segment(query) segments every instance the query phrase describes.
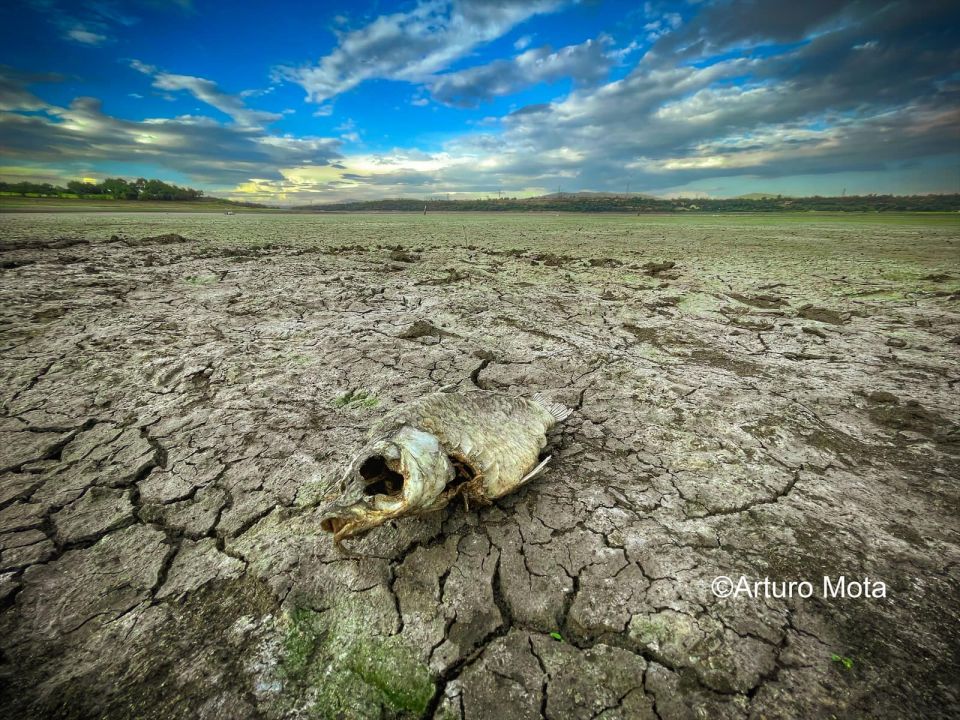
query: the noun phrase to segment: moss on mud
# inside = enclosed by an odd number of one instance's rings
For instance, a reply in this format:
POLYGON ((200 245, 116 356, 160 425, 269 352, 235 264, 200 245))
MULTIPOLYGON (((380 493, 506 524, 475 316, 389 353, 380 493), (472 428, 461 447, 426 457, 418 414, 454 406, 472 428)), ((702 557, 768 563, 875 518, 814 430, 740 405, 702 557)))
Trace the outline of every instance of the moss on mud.
POLYGON ((372 393, 364 389, 360 389, 354 390, 352 389, 334 399, 332 403, 333 407, 339 409, 345 408, 349 409, 360 408, 369 408, 378 405, 379 399, 372 393))
POLYGON ((310 716, 320 718, 337 717, 380 718, 384 711, 400 717, 420 716, 424 713, 435 691, 433 679, 428 668, 417 659, 414 652, 397 636, 382 637, 367 633, 347 602, 319 612, 306 608, 298 608, 289 613, 280 666, 280 672, 285 683, 284 703, 296 696, 301 696, 310 716))

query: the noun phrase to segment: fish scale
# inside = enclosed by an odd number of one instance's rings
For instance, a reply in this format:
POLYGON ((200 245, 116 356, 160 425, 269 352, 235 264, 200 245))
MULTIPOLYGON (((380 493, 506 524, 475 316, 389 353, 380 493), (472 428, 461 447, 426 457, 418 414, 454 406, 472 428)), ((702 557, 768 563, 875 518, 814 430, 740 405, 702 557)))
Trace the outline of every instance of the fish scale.
POLYGON ((545 432, 557 421, 542 405, 526 399, 484 392, 476 392, 460 395, 437 393, 426 397, 407 413, 408 422, 434 434, 448 453, 458 453, 466 459, 477 473, 482 476, 486 499, 494 499, 516 488, 523 477, 536 465, 539 454, 546 444, 545 432))

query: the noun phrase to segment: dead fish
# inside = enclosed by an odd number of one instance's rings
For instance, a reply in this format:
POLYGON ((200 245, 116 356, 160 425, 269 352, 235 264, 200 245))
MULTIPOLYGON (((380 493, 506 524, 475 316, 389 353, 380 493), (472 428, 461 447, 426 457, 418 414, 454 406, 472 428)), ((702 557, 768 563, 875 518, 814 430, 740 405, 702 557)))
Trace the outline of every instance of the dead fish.
POLYGON ((395 518, 438 511, 459 495, 469 504, 484 505, 519 488, 538 474, 551 459, 538 460, 546 441, 546 432, 573 412, 562 405, 550 402, 538 394, 527 398, 479 390, 462 393, 435 392, 396 408, 383 417, 368 433, 368 441, 349 465, 339 485, 339 493, 321 511, 321 529, 333 533, 336 545, 346 538, 362 534, 395 518))

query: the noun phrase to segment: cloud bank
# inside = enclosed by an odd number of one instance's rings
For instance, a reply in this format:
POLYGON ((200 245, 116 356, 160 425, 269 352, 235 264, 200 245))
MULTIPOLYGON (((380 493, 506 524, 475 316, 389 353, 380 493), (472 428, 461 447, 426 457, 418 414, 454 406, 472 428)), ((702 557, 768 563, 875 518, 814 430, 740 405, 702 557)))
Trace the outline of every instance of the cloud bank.
MULTIPOLYGON (((732 189, 751 179, 771 184, 785 177, 862 173, 881 179, 957 162, 960 124, 960 5, 928 1, 783 3, 761 0, 749 4, 720 1, 681 6, 649 4, 625 19, 615 35, 601 32, 558 48, 545 43, 546 27, 530 20, 574 11, 576 4, 556 2, 422 1, 403 11, 385 14, 351 28, 342 17, 334 46, 315 63, 283 67, 279 76, 307 92, 307 103, 296 111, 327 132, 282 132, 288 108, 255 109, 249 103, 268 104, 275 96, 252 91, 233 94, 202 74, 174 73, 137 60, 130 64, 155 91, 195 98, 212 112, 131 120, 106 113, 98 98, 80 96, 65 105, 43 101, 42 87, 63 77, 7 67, 0 71, 0 148, 20 169, 33 162, 41 172, 92 170, 105 163, 154 164, 236 197, 301 202, 404 195, 530 194, 566 190, 696 191, 717 179, 732 189), (428 141, 401 138, 391 147, 375 143, 362 116, 344 118, 336 112, 340 95, 362 94, 373 79, 412 85, 411 111, 469 117, 428 141), (503 109, 509 99, 523 95, 536 87, 536 101, 503 109), (495 44, 498 55, 480 51, 495 44)), ((381 112, 377 97, 369 97, 370 112, 381 112)))

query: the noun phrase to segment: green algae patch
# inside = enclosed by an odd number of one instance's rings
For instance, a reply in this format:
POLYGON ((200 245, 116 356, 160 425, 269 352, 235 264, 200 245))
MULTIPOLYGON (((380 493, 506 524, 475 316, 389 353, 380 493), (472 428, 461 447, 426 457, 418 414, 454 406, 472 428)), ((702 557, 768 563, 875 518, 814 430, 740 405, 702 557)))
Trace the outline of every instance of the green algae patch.
POLYGON ((321 611, 298 607, 289 613, 279 666, 280 674, 285 686, 284 696, 304 708, 310 717, 380 718, 384 710, 401 717, 419 717, 425 712, 435 692, 435 685, 429 669, 417 659, 416 653, 396 636, 379 636, 366 633, 350 605, 346 603, 337 607, 321 611))
POLYGON ((372 393, 364 389, 360 389, 354 390, 352 389, 332 401, 332 407, 339 409, 345 408, 349 409, 360 408, 369 408, 378 405, 379 399, 372 393))
POLYGON ((309 609, 297 608, 290 613, 290 625, 284 638, 282 671, 288 679, 299 680, 304 678, 317 645, 319 639, 323 633, 323 625, 320 621, 321 614, 309 609))
POLYGON ((370 686, 376 688, 384 698, 387 705, 398 711, 404 711, 419 715, 424 713, 435 691, 433 680, 428 668, 418 661, 409 648, 396 637, 390 637, 378 643, 367 640, 358 643, 349 659, 350 670, 370 686))

